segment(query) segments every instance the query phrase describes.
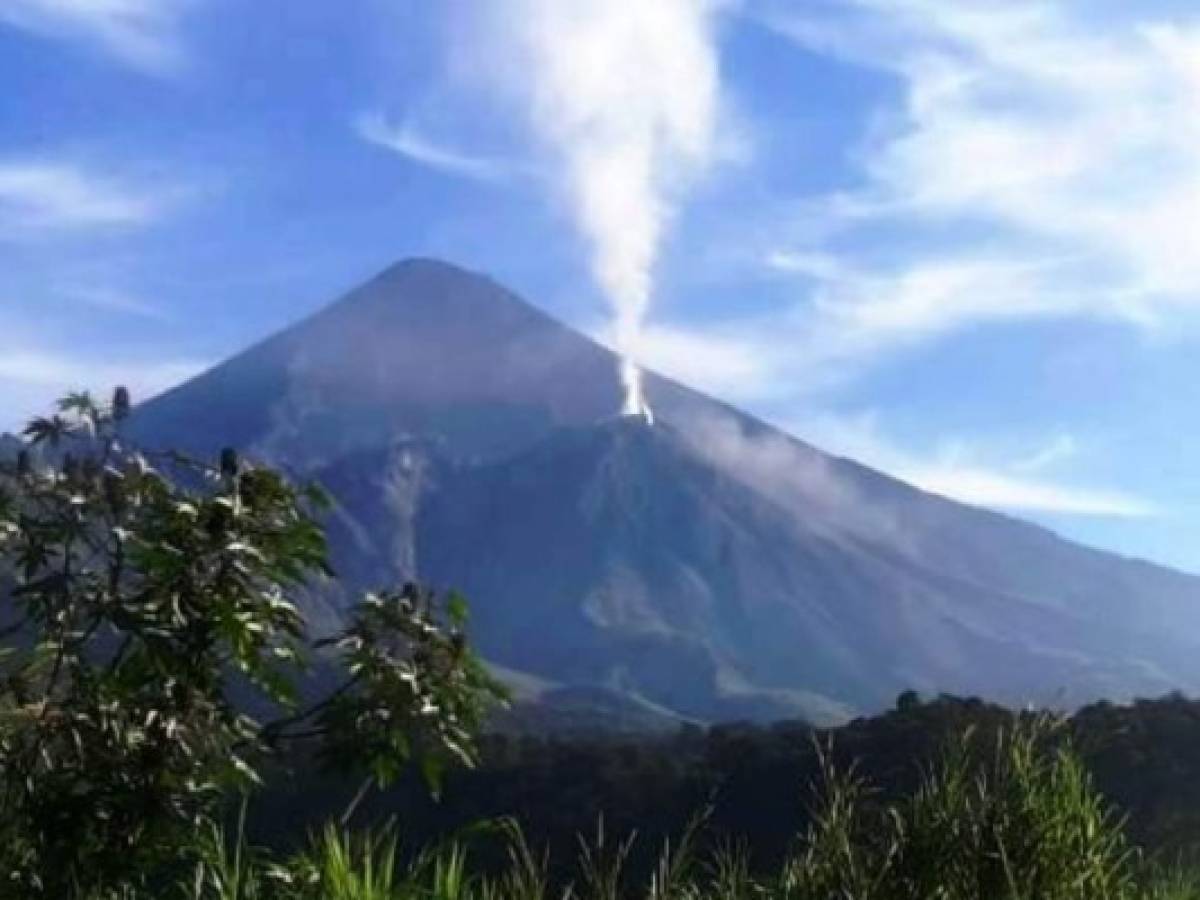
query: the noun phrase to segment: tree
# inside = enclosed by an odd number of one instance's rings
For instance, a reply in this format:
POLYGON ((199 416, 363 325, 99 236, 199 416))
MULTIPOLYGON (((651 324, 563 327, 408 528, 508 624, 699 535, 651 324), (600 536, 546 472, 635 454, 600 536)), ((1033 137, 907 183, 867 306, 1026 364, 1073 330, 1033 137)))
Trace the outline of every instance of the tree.
POLYGON ((24 432, 29 446, 0 468, 0 831, 1 893, 59 898, 143 886, 168 875, 179 846, 218 813, 224 792, 254 787, 266 760, 301 741, 329 762, 363 768, 377 784, 387 783, 407 764, 418 764, 431 780, 452 759, 470 764, 474 757, 473 735, 489 702, 501 693, 465 642, 462 600, 441 604, 416 585, 366 596, 348 614, 343 632, 311 636, 296 600, 330 572, 324 535, 316 517, 326 503, 319 489, 294 487, 279 473, 224 451, 216 462, 137 449, 121 433, 130 409, 128 393, 120 389, 106 408, 84 393, 67 396, 53 416, 33 420, 24 432), (337 684, 319 692, 315 673, 337 672, 337 684))

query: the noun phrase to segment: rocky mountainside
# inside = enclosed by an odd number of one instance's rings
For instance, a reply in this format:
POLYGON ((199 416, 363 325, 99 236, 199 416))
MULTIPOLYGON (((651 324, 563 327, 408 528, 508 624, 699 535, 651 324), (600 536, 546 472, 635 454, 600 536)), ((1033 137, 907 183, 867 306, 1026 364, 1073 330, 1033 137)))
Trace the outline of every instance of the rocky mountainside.
MULTIPOLYGON (((646 381, 657 424, 619 417, 620 389, 612 353, 538 311, 488 279, 433 260, 413 260, 395 266, 321 312, 138 409, 133 425, 143 441, 207 452, 227 443, 325 483, 338 501, 330 522, 336 566, 351 589, 412 577, 465 591, 472 605, 476 638, 486 655, 534 697, 607 696, 645 713, 704 719, 801 715, 823 722, 882 707, 904 688, 978 694, 1008 702, 1073 702, 1200 688, 1200 578, 1076 546, 1037 526, 939 498, 810 446, 705 396, 656 375, 646 381)), ((334 618, 345 596, 314 598, 315 612, 334 618)))

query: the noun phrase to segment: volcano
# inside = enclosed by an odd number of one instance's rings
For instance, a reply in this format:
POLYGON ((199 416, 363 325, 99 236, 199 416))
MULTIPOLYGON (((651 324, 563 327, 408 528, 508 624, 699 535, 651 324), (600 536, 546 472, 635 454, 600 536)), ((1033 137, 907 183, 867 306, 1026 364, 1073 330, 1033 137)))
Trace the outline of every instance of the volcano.
POLYGON ((336 502, 328 525, 342 588, 311 599, 317 620, 334 624, 354 591, 410 579, 465 592, 471 604, 474 639, 487 659, 532 697, 617 697, 627 708, 692 720, 797 716, 824 723, 885 707, 902 691, 969 693, 1009 703, 1075 703, 1200 689, 1200 578, 1082 547, 1029 523, 934 496, 848 460, 834 457, 712 398, 649 372, 644 387, 656 420, 615 416, 623 396, 614 355, 483 276, 434 260, 409 260, 387 270, 331 306, 137 409, 132 428, 145 443, 209 453, 226 444, 326 485, 336 502))

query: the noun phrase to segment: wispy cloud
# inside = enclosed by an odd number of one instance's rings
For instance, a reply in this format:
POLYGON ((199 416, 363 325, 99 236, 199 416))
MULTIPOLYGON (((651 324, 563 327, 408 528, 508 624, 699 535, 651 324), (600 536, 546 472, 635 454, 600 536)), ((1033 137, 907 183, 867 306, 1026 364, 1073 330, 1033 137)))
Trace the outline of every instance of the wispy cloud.
POLYGON ((1015 462, 1012 467, 1015 471, 1024 472, 1036 472, 1050 468, 1075 457, 1079 452, 1078 442, 1069 434, 1058 434, 1047 444, 1015 462))
MULTIPOLYGON (((1115 322, 1158 335, 1188 334, 1200 313, 1200 231, 1194 226, 1200 191, 1200 15, 1169 15, 1158 2, 1139 4, 1107 17, 1092 16, 1086 5, 1038 0, 830 0, 809 4, 764 1, 753 5, 753 14, 808 50, 888 73, 902 90, 887 94, 846 157, 851 187, 833 194, 797 196, 747 257, 792 290, 794 299, 746 314, 727 304, 718 317, 657 322, 640 337, 639 354, 647 364, 724 397, 777 410, 796 400, 818 409, 824 396, 892 354, 989 323, 1070 318, 1115 322)), ((886 469, 963 498, 995 505, 1006 496, 1026 509, 1052 505, 1097 508, 1091 500, 1040 482, 1052 461, 1029 456, 1021 464, 990 469, 977 464, 889 457, 886 469)), ((1139 510, 1139 502, 1100 495, 1099 508, 1139 510)), ((1047 458, 1069 450, 1046 448, 1047 458)))
POLYGON ((0 160, 0 238, 50 231, 142 225, 159 217, 178 197, 178 192, 166 186, 143 184, 101 173, 73 164, 56 162, 0 160))
POLYGON ((164 320, 168 318, 166 311, 160 306, 132 293, 110 287, 76 284, 70 284, 59 288, 58 293, 66 298, 93 308, 126 315, 155 320, 164 320))
POLYGON ((1079 452, 1078 440, 1069 435, 1057 435, 1046 444, 1012 460, 970 442, 944 439, 926 454, 905 449, 885 435, 876 414, 869 412, 857 415, 820 415, 794 422, 788 430, 827 449, 883 471, 923 489, 968 504, 1021 513, 1050 513, 1113 518, 1142 518, 1160 514, 1158 507, 1145 499, 1117 489, 1084 485, 1056 474, 1053 469, 1079 452))
MULTIPOLYGON (((628 348, 638 360, 649 368, 694 388, 703 390, 728 400, 760 399, 769 392, 773 379, 779 375, 783 361, 775 358, 771 341, 765 340, 747 321, 738 321, 733 329, 682 327, 663 322, 650 322, 640 330, 628 348)), ((586 329, 594 339, 614 349, 618 343, 611 323, 602 323, 586 329)))
POLYGON ((157 392, 203 370, 205 363, 192 360, 176 360, 145 363, 103 363, 71 356, 42 351, 7 348, 0 356, 0 379, 65 390, 75 387, 101 389, 125 382, 130 388, 139 387, 146 392, 157 392))
POLYGON ((140 69, 156 72, 168 72, 176 69, 185 61, 180 32, 183 16, 197 0, 5 0, 0 5, 0 23, 24 29, 34 33, 94 47, 140 69))
POLYGON ((447 173, 481 182, 495 183, 505 181, 524 172, 518 164, 504 160, 470 154, 442 144, 423 133, 410 122, 392 123, 377 112, 361 115, 355 122, 355 130, 363 139, 392 151, 422 165, 447 173))
MULTIPOLYGON (((782 316, 765 316, 759 319, 738 319, 698 329, 655 324, 642 331, 637 354, 654 370, 725 399, 764 402, 767 408, 794 408, 799 394, 811 393, 804 403, 810 412, 799 418, 767 414, 782 429, 831 453, 845 456, 932 493, 977 506, 1020 513, 1050 513, 1113 518, 1141 518, 1161 514, 1156 504, 1122 490, 1079 484, 1061 472, 1064 464, 1082 454, 1081 442, 1069 432, 1054 433, 1045 442, 1006 453, 959 437, 941 439, 928 451, 909 450, 887 436, 875 412, 852 415, 821 412, 821 395, 835 384, 853 344, 847 331, 834 346, 782 316)), ((800 465, 793 450, 771 444, 774 473, 800 465)), ((701 430, 699 443, 730 444, 726 422, 719 431, 701 430)), ((599 341, 611 344, 611 334, 601 327, 591 331, 599 341)), ((860 340, 873 342, 880 335, 869 329, 860 340)), ((760 459, 765 449, 756 446, 755 456, 760 459)))
POLYGON ((1117 492, 1061 485, 1043 480, 1017 477, 1007 473, 968 466, 920 468, 893 473, 925 490, 974 505, 1026 513, 1052 513, 1112 518, 1144 518, 1158 514, 1155 507, 1133 496, 1117 492))
POLYGON ((936 336, 971 322, 1029 316, 1088 316, 1118 319, 1149 328, 1200 305, 1200 232, 1194 226, 1200 187, 1200 18, 1157 13, 1150 2, 1120 16, 1096 17, 1086 4, 976 0, 836 0, 802 9, 779 3, 763 19, 807 49, 891 73, 904 88, 901 106, 880 111, 873 135, 862 149, 861 186, 812 204, 812 212, 833 221, 840 247, 863 246, 862 233, 892 229, 906 236, 892 246, 838 254, 825 245, 775 248, 774 262, 820 258, 824 267, 803 272, 814 283, 816 327, 845 335, 848 344, 882 346, 936 336))
POLYGON ((80 355, 0 345, 0 431, 15 429, 30 416, 46 411, 53 401, 69 390, 88 389, 103 397, 118 384, 130 388, 136 400, 145 400, 203 371, 210 363, 201 360, 183 359, 136 360, 122 361, 90 359, 80 355))

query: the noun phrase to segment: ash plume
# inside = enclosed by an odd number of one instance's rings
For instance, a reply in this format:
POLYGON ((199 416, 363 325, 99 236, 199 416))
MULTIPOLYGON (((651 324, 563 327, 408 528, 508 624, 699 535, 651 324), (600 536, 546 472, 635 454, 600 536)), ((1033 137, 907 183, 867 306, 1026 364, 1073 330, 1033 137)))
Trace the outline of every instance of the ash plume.
POLYGON ((491 0, 478 35, 488 42, 488 75, 517 102, 550 158, 555 184, 576 225, 590 245, 592 274, 613 309, 615 347, 624 359, 621 374, 626 393, 624 412, 649 416, 634 351, 651 300, 655 265, 662 239, 684 187, 714 160, 720 87, 715 31, 718 13, 728 4, 719 0, 657 0, 633 4, 623 0, 491 0))

